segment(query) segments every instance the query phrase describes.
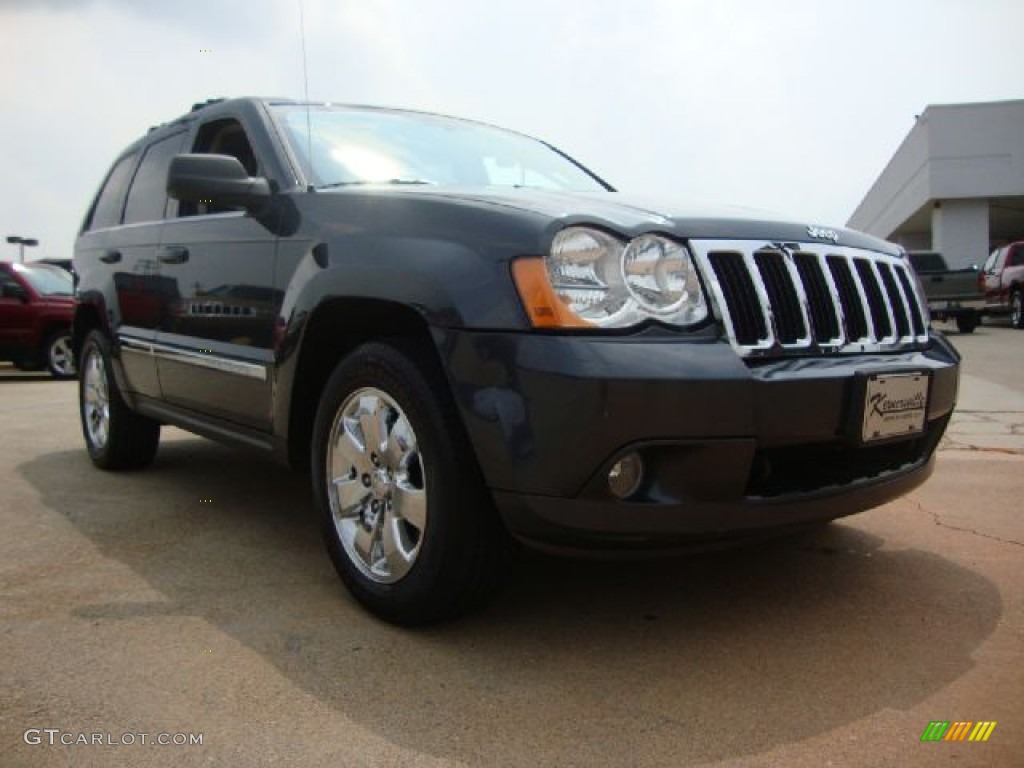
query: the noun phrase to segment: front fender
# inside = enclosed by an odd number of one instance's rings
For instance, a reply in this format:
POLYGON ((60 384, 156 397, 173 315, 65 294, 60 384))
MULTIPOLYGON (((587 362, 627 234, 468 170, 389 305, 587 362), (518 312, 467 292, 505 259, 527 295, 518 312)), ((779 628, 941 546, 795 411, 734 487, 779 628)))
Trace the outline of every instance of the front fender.
POLYGON ((346 246, 319 243, 309 248, 298 264, 292 279, 285 290, 280 315, 287 329, 327 299, 342 298, 377 299, 401 304, 415 310, 430 325, 445 327, 499 328, 509 330, 527 329, 527 320, 511 280, 509 263, 512 257, 486 261, 463 245, 426 240, 384 242, 376 240, 372 254, 346 246))

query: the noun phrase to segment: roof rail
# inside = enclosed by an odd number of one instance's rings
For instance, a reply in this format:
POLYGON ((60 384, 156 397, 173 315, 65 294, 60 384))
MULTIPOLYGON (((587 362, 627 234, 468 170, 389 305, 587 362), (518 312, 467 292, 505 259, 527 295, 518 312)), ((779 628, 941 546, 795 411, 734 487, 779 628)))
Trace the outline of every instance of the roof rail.
POLYGON ((202 102, 198 102, 192 105, 190 112, 195 112, 210 105, 222 102, 226 100, 226 99, 222 97, 212 98, 202 102))

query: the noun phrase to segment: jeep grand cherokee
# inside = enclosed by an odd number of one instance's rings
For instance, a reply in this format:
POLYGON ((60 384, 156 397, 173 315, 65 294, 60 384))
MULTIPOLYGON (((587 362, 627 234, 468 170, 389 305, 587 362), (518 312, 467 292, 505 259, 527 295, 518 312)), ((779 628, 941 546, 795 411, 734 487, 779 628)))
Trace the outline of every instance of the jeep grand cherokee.
POLYGON ((539 140, 482 124, 410 111, 258 99, 208 102, 142 136, 116 159, 86 216, 74 253, 79 282, 73 340, 81 367, 81 420, 88 453, 103 470, 138 468, 153 461, 162 423, 264 451, 310 469, 327 548, 341 577, 361 604, 388 620, 409 625, 452 616, 480 603, 498 582, 510 538, 559 549, 629 550, 662 548, 840 517, 887 502, 924 482, 955 401, 960 358, 941 336, 931 333, 919 283, 898 247, 856 232, 721 211, 693 209, 626 196, 565 154, 539 140))

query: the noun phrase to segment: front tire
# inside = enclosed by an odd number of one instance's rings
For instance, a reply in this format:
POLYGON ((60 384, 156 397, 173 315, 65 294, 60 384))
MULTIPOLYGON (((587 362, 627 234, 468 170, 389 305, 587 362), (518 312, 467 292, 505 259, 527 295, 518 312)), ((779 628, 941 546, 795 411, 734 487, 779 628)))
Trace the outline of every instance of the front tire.
POLYGON ((339 364, 325 387, 314 426, 312 453, 314 493, 328 550, 338 574, 354 596, 367 610, 391 623, 409 626, 434 622, 463 614, 482 604, 500 584, 510 544, 483 483, 443 377, 432 362, 404 345, 369 343, 357 349, 339 364))
POLYGON ((97 467, 107 470, 139 469, 149 465, 155 456, 159 440, 160 424, 131 410, 121 396, 112 373, 110 358, 110 342, 101 332, 94 330, 87 337, 83 346, 80 361, 79 392, 80 412, 83 434, 90 458, 97 467))
POLYGON ((1011 295, 1011 325, 1015 328, 1020 329, 1024 329, 1024 292, 1021 288, 1016 288, 1011 295))
POLYGON ((70 379, 75 377, 76 370, 70 332, 67 328, 53 333, 47 338, 44 347, 44 357, 47 368, 55 379, 70 379))

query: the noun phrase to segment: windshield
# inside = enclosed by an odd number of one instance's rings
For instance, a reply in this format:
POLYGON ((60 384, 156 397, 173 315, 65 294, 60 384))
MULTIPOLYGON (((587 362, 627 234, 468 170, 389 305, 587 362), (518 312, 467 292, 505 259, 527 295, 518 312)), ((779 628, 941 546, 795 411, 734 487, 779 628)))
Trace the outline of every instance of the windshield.
POLYGON ((360 108, 313 106, 279 105, 273 108, 296 157, 315 186, 322 187, 378 183, 513 187, 534 187, 554 190, 607 191, 607 187, 581 167, 542 142, 514 133, 466 121, 429 115, 360 108), (314 166, 309 168, 310 152, 314 166))
POLYGON ((13 267, 22 277, 30 283, 36 292, 42 295, 73 295, 73 279, 70 273, 65 270, 55 266, 39 264, 17 264, 13 267))

